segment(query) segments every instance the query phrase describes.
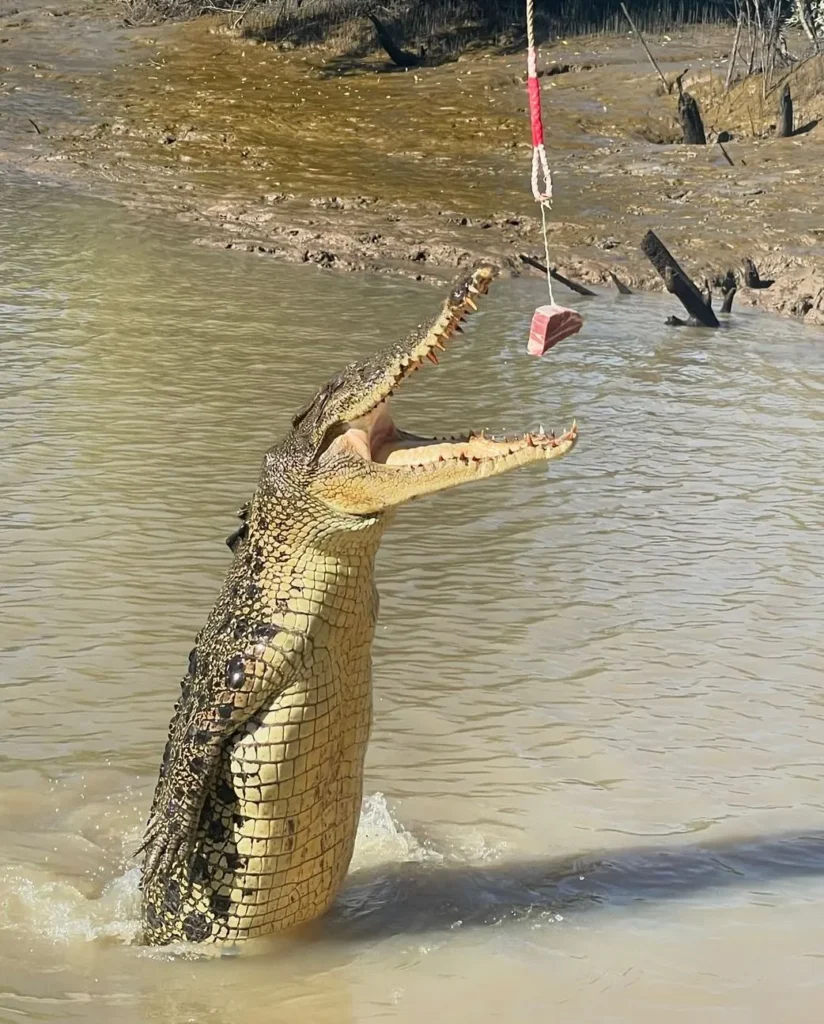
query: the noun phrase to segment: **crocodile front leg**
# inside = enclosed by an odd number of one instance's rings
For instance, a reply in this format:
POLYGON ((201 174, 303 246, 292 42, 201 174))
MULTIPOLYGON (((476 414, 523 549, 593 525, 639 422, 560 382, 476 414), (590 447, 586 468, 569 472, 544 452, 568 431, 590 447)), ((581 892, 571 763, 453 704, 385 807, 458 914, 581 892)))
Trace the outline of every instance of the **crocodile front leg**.
POLYGON ((224 747, 230 737, 266 704, 273 701, 288 686, 295 667, 295 636, 277 636, 281 643, 260 643, 233 654, 201 678, 197 670, 197 649, 193 652, 167 746, 164 764, 140 852, 145 852, 141 882, 145 889, 157 874, 166 874, 176 865, 190 865, 204 803, 214 782, 224 747))

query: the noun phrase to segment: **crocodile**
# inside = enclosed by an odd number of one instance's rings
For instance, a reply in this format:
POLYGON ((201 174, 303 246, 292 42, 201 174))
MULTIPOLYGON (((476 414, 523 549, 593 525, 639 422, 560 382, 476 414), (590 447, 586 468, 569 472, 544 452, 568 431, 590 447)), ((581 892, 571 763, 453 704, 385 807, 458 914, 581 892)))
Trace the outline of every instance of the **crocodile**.
POLYGON ((172 719, 141 849, 142 928, 145 943, 237 943, 311 921, 329 909, 349 868, 361 809, 364 759, 372 717, 371 649, 379 601, 373 577, 376 551, 394 509, 410 499, 565 455, 576 444, 577 426, 557 437, 540 431, 500 439, 475 431, 454 438, 420 437, 395 426, 388 404, 395 389, 453 341, 498 272, 495 266, 482 262, 453 286, 438 316, 400 341, 335 375, 293 419, 289 435, 265 454, 256 491, 241 513, 241 526, 228 540, 234 556, 216 602, 192 649, 172 719))

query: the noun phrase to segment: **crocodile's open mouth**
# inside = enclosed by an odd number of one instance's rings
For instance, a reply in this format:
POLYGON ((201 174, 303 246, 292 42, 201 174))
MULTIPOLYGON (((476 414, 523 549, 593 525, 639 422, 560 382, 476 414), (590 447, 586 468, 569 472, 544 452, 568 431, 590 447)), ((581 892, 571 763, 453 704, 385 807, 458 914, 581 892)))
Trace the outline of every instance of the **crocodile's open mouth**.
POLYGON ((389 409, 389 400, 395 388, 412 373, 424 366, 426 360, 437 365, 439 361, 437 351, 445 351, 448 343, 462 331, 461 324, 477 307, 476 300, 487 293, 497 270, 489 265, 481 265, 452 292, 441 314, 429 328, 418 337, 398 347, 394 353, 376 404, 365 414, 342 424, 327 450, 331 455, 344 451, 354 454, 366 461, 387 466, 426 469, 447 464, 484 468, 484 476, 494 466, 501 469, 537 459, 562 455, 572 447, 577 437, 576 423, 559 437, 542 431, 499 438, 486 436, 482 430, 451 437, 423 437, 402 430, 394 424, 389 409))

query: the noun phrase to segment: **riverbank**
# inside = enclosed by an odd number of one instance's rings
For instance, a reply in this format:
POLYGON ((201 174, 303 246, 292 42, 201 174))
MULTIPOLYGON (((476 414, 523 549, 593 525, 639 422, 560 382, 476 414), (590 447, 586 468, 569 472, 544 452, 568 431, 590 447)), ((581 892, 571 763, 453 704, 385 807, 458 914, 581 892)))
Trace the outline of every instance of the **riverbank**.
MULTIPOLYGON (((218 20, 140 28, 119 26, 99 8, 79 6, 61 18, 38 7, 32 26, 13 14, 0 18, 6 89, 61 94, 67 102, 51 105, 17 133, 7 123, 3 157, 9 163, 181 221, 199 243, 336 269, 398 274, 440 281, 480 255, 521 273, 520 253, 542 255, 543 241, 528 185, 529 151, 522 56, 479 52, 436 66, 399 70, 377 56, 345 60, 322 48, 289 51, 228 34, 218 20), (56 40, 72 40, 74 61, 56 43, 49 59, 27 60, 26 32, 48 33, 50 17, 56 40), (99 30, 98 65, 76 58, 85 44, 71 29, 79 24, 99 30)), ((776 97, 762 101, 745 83, 727 96, 722 88, 733 36, 724 30, 699 28, 651 40, 666 75, 690 68, 684 83, 701 101, 709 130, 733 132, 724 148, 676 146, 675 108, 632 37, 604 37, 558 42, 542 52, 545 106, 557 195, 550 230, 550 258, 561 272, 580 281, 611 286, 611 273, 633 288, 660 288, 660 282, 637 249, 644 231, 654 228, 693 275, 714 278, 752 258, 772 288, 740 291, 735 301, 824 324, 824 139, 818 65, 801 68, 794 79, 797 124, 812 126, 796 138, 774 139, 769 126, 776 97)))

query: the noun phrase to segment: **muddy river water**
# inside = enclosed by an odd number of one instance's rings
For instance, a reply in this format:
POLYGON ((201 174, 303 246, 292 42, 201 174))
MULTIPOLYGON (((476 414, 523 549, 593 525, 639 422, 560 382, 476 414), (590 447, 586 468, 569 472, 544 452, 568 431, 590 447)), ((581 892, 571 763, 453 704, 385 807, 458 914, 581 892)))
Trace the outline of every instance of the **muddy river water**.
POLYGON ((441 300, 430 287, 405 281, 326 273, 199 247, 132 212, 7 177, 0 200, 0 915, 0 1021, 7 1022, 303 1022, 339 1024, 384 1020, 639 1022, 819 1022, 824 1008, 824 701, 822 697, 824 348, 822 332, 743 312, 718 334, 662 327, 668 304, 650 297, 584 299, 585 331, 539 362, 524 353, 529 315, 543 295, 539 281, 502 282, 450 356, 411 382, 394 407, 398 422, 425 431, 564 424, 577 415, 582 439, 569 459, 419 502, 400 513, 378 559, 382 610, 375 650, 376 709, 358 846, 347 885, 328 919, 253 956, 193 958, 139 946, 136 848, 187 653, 230 559, 223 542, 255 481, 259 459, 312 389, 345 362, 406 331, 441 300))

